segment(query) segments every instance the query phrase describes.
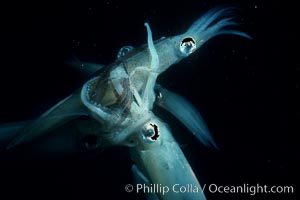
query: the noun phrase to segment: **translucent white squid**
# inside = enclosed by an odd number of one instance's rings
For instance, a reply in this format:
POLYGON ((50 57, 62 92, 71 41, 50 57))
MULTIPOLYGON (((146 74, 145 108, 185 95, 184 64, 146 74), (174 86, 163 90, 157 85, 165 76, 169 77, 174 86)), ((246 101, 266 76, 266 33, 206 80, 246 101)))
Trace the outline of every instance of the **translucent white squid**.
MULTIPOLYGON (((83 86, 39 117, 31 122, 2 125, 0 129, 0 145, 5 146, 8 150, 23 145, 34 145, 40 150, 66 152, 77 152, 117 145, 124 145, 129 147, 132 158, 135 164, 132 169, 137 179, 146 184, 159 184, 171 188, 176 184, 185 186, 190 185, 201 190, 201 186, 167 125, 153 113, 153 106, 160 106, 172 114, 187 127, 194 136, 204 145, 217 147, 201 116, 191 104, 182 97, 165 89, 156 83, 157 77, 172 65, 187 57, 193 53, 212 37, 222 34, 235 34, 243 37, 250 38, 247 34, 230 28, 237 24, 233 21, 231 8, 217 8, 208 12, 201 17, 183 34, 171 37, 163 38, 153 42, 152 35, 149 25, 145 23, 147 34, 147 43, 138 48, 128 46, 121 48, 116 61, 105 67, 99 65, 77 61, 70 64, 84 66, 85 72, 90 78, 83 86)), ((171 190, 167 193, 154 193, 155 198, 162 199, 206 199, 203 191, 188 193, 178 193, 171 190)))

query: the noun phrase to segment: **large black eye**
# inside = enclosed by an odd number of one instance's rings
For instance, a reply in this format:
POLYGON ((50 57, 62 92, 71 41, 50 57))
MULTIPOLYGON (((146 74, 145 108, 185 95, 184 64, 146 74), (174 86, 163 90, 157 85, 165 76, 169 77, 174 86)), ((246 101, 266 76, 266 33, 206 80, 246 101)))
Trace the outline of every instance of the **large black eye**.
POLYGON ((195 40, 191 37, 187 37, 183 39, 180 44, 180 49, 181 53, 182 53, 186 56, 190 55, 192 53, 196 50, 196 44, 195 40))
POLYGON ((142 130, 142 137, 145 142, 150 143, 156 141, 160 136, 159 130, 157 124, 149 122, 145 124, 142 130))

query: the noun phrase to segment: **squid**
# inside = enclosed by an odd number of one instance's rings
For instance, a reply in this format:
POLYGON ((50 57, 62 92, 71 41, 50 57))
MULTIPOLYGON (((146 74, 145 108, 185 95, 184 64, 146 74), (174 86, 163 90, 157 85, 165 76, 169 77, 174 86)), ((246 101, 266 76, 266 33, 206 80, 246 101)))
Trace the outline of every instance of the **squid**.
POLYGON ((7 124, 3 124, 0 129, 0 145, 6 152, 27 145, 32 145, 37 151, 75 153, 88 151, 106 147, 121 145, 128 147, 134 164, 132 170, 137 181, 147 186, 157 185, 170 188, 168 192, 157 192, 152 194, 152 198, 165 200, 188 199, 202 200, 206 199, 201 186, 190 165, 172 134, 170 127, 152 111, 157 106, 172 114, 205 146, 218 148, 203 119, 193 105, 179 95, 167 90, 157 83, 157 77, 171 66, 194 53, 206 42, 216 36, 223 34, 232 34, 244 37, 251 38, 246 33, 233 29, 237 23, 233 18, 234 8, 216 8, 209 11, 193 23, 185 33, 170 37, 163 37, 153 42, 151 29, 148 23, 144 23, 147 33, 147 43, 137 48, 126 46, 121 48, 115 61, 111 64, 106 66, 74 60, 67 63, 81 69, 88 79, 81 87, 37 118, 31 121, 7 124), (195 188, 199 192, 180 192, 172 190, 176 186, 188 186, 195 188))

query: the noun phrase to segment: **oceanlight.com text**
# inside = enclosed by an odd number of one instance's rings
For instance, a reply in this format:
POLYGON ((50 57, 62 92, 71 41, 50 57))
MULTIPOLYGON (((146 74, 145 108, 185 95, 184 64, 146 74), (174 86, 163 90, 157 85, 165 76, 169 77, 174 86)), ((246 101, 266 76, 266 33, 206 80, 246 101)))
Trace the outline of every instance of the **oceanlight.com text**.
POLYGON ((292 186, 283 186, 277 185, 275 186, 255 184, 257 185, 250 185, 245 183, 241 185, 226 185, 208 184, 204 184, 203 186, 203 190, 205 193, 209 192, 209 193, 230 194, 247 194, 251 195, 262 194, 286 194, 290 193, 290 194, 294 193, 294 187, 292 186))

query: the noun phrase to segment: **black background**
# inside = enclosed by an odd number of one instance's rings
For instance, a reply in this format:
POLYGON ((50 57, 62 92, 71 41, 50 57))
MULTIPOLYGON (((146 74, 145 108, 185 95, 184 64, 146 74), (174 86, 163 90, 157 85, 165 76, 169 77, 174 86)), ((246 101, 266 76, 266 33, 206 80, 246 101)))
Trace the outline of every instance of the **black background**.
MULTIPOLYGON (((146 30, 143 23, 149 21, 155 39, 182 33, 202 14, 214 6, 225 5, 238 7, 240 29, 251 35, 253 39, 249 40, 235 36, 219 36, 209 41, 195 54, 171 68, 159 77, 158 81, 167 88, 180 94, 193 103, 202 114, 220 149, 219 151, 205 148, 171 117, 168 122, 201 183, 225 185, 241 185, 245 183, 252 185, 293 185, 296 193, 298 189, 296 185, 296 164, 299 160, 296 136, 297 132, 292 123, 295 114, 298 115, 293 104, 293 89, 299 90, 299 84, 293 80, 294 72, 299 73, 299 68, 291 60, 293 38, 295 34, 290 28, 292 23, 282 2, 276 1, 197 1, 187 0, 183 2, 167 1, 116 1, 110 0, 79 3, 70 2, 56 3, 12 3, 1 6, 0 43, 1 54, 0 81, 1 96, 0 103, 0 123, 28 120, 37 116, 79 87, 85 81, 80 74, 63 63, 68 57, 74 55, 84 60, 106 64, 114 60, 119 49, 125 45, 138 46, 146 42, 146 30)), ((99 199, 143 199, 143 196, 125 193, 124 185, 132 182, 131 161, 126 147, 114 147, 85 158, 67 157, 63 159, 39 160, 5 160, 0 162, 0 196, 40 198, 49 197, 71 199, 77 197, 99 199)), ((208 199, 296 199, 296 194, 269 194, 261 195, 213 194, 207 193, 208 199)))

